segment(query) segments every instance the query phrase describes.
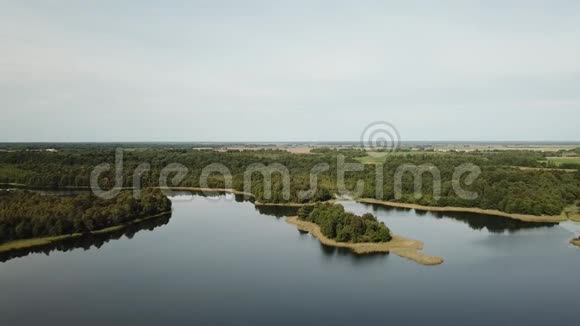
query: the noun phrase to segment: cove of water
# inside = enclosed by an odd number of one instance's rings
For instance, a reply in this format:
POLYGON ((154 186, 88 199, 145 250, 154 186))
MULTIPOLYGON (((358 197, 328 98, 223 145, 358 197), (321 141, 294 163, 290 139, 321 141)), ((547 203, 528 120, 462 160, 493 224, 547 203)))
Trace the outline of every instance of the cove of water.
POLYGON ((569 225, 527 223, 504 218, 477 214, 423 212, 343 201, 345 208, 356 213, 370 212, 386 223, 394 233, 425 242, 424 253, 445 257, 445 263, 437 266, 423 266, 395 255, 355 255, 346 250, 322 246, 316 239, 284 221, 284 216, 294 214, 295 209, 278 207, 257 207, 232 195, 203 196, 181 193, 173 196, 173 216, 144 223, 114 234, 65 242, 38 252, 23 252, 0 256, 0 325, 65 324, 100 325, 170 325, 177 324, 200 325, 333 325, 411 323, 486 325, 491 323, 537 325, 553 322, 576 325, 580 317, 577 307, 580 294, 580 249, 567 243, 574 235, 569 225))

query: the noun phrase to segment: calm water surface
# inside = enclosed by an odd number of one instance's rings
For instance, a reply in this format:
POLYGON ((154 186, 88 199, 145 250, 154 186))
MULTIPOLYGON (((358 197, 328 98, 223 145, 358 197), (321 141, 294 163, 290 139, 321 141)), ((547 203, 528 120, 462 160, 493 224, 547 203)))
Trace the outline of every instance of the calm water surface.
POLYGON ((185 324, 190 325, 319 325, 386 324, 390 323, 487 325, 491 323, 533 325, 555 322, 572 325, 578 323, 580 290, 580 249, 569 245, 574 225, 540 225, 475 214, 441 214, 344 202, 346 209, 358 213, 371 212, 386 223, 395 233, 424 241, 426 253, 443 256, 446 263, 438 266, 423 266, 395 255, 356 256, 346 251, 322 246, 317 240, 286 223, 283 216, 293 213, 291 208, 256 208, 251 202, 243 202, 230 195, 209 198, 182 194, 173 197, 174 211, 172 217, 150 222, 113 235, 62 244, 43 253, 20 253, 23 257, 3 257, 0 267, 0 325, 66 324, 109 325, 185 324))

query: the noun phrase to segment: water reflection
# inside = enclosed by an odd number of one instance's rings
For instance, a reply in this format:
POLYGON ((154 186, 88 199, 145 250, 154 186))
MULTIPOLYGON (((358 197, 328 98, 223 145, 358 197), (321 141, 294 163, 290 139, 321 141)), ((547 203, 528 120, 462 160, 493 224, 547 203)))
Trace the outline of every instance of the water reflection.
POLYGON ((201 190, 165 190, 166 194, 173 199, 177 199, 181 201, 191 200, 195 197, 201 197, 206 198, 210 200, 222 201, 224 200, 228 201, 243 202, 247 201, 250 202, 254 202, 253 198, 247 199, 243 195, 230 193, 225 191, 215 190, 199 191, 201 190))
MULTIPOLYGON (((180 200, 192 200, 194 196, 198 196, 210 199, 211 200, 232 200, 239 203, 246 202, 254 203, 256 201, 252 198, 246 199, 244 195, 230 193, 223 191, 171 191, 170 196, 175 199, 178 196, 180 200)), ((296 215, 299 208, 300 207, 267 205, 255 205, 255 210, 262 215, 272 216, 279 218, 296 215)))
POLYGON ((324 255, 329 257, 336 256, 350 256, 356 261, 369 260, 367 259, 371 258, 383 257, 389 254, 384 252, 376 253, 354 254, 353 251, 348 248, 329 246, 319 242, 322 251, 324 255))
POLYGON ((120 230, 102 234, 88 234, 78 238, 66 239, 58 242, 32 248, 27 248, 10 251, 11 252, 0 253, 0 262, 5 262, 15 258, 23 257, 35 253, 43 253, 48 256, 55 251, 66 252, 80 248, 87 250, 93 247, 100 248, 109 241, 113 240, 117 240, 123 237, 132 239, 136 233, 147 230, 152 231, 157 228, 168 224, 172 214, 167 215, 133 224, 131 224, 120 230))
POLYGON ((273 217, 279 218, 296 215, 299 209, 298 207, 280 206, 270 206, 258 205, 260 206, 255 206, 256 211, 262 215, 275 216, 273 217))
MULTIPOLYGON (((524 230, 543 228, 551 228, 559 223, 544 223, 526 222, 503 217, 473 213, 445 212, 434 212, 371 204, 356 203, 349 201, 342 204, 373 212, 375 215, 389 219, 415 219, 419 225, 422 219, 434 218, 439 219, 451 219, 468 225, 472 230, 481 231, 485 229, 493 233, 511 233, 524 230)), ((138 232, 145 230, 152 230, 168 223, 171 215, 131 225, 122 230, 111 233, 99 235, 88 235, 81 238, 64 240, 58 243, 35 248, 18 250, 0 254, 0 262, 4 262, 17 257, 22 257, 34 253, 44 253, 48 255, 55 250, 64 252, 79 248, 88 249, 92 247, 99 248, 109 241, 118 239, 124 236, 130 239, 138 232)), ((173 201, 192 201, 196 197, 202 197, 217 201, 254 202, 253 199, 246 199, 244 195, 233 194, 222 191, 203 192, 199 191, 172 191, 170 195, 173 201)), ((299 207, 254 205, 254 210, 260 214, 280 218, 296 215, 299 207)), ((321 250, 326 257, 337 256, 350 256, 357 260, 386 255, 382 253, 365 255, 354 254, 350 249, 327 246, 320 243, 321 250)), ((46 191, 46 193, 66 195, 78 193, 77 191, 46 191)), ((308 232, 298 230, 300 237, 304 237, 308 232)))
POLYGON ((375 215, 392 216, 398 214, 408 215, 412 212, 419 218, 430 218, 443 219, 447 218, 467 224, 471 229, 479 231, 485 229, 493 233, 505 233, 503 232, 513 233, 522 230, 527 230, 543 228, 549 228, 558 225, 558 223, 540 222, 528 222, 500 216, 482 214, 465 212, 438 212, 396 207, 391 207, 382 205, 368 204, 361 204, 367 209, 372 211, 375 215))
MULTIPOLYGON (((408 210, 381 212, 379 217, 402 234, 425 242, 425 253, 443 256, 447 262, 436 267, 424 267, 396 255, 376 256, 355 256, 344 250, 325 247, 310 235, 301 234, 296 227, 271 217, 260 216, 250 203, 237 204, 234 200, 216 200, 198 197, 180 203, 177 196, 170 223, 153 231, 140 233, 131 240, 112 241, 100 250, 85 252, 78 250, 64 254, 53 253, 49 259, 35 255, 1 264, 2 325, 32 325, 59 322, 64 306, 68 324, 87 324, 160 325, 164 324, 223 325, 249 324, 254 325, 314 325, 322 321, 337 326, 369 322, 380 323, 386 319, 395 323, 489 325, 501 321, 505 324, 545 325, 552 321, 559 324, 577 324, 578 271, 580 267, 580 250, 569 246, 570 233, 559 227, 504 236, 476 230, 453 218, 439 220, 431 213, 420 215, 408 210)), ((344 204, 360 213, 373 210, 355 203, 344 204)))
POLYGON ((540 222, 527 222, 509 218, 498 216, 487 215, 472 213, 467 213, 451 212, 447 213, 435 212, 433 214, 437 219, 450 218, 467 224, 474 230, 479 230, 486 229, 490 232, 495 233, 502 233, 506 232, 513 233, 521 230, 543 228, 549 228, 558 225, 558 223, 540 222))

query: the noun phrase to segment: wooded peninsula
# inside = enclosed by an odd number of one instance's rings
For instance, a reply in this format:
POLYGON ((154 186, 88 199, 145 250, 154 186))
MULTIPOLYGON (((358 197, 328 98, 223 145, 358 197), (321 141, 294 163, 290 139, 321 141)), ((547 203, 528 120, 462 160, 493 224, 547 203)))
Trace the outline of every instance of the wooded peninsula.
MULTIPOLYGON (((122 192, 113 199, 105 200, 88 193, 75 195, 44 195, 27 191, 0 191, 0 245, 18 240, 57 237, 74 234, 87 234, 115 228, 145 218, 171 212, 172 203, 159 189, 144 189, 139 199, 134 199, 132 192, 122 192)), ((2 246, 8 248, 11 246, 2 246)))

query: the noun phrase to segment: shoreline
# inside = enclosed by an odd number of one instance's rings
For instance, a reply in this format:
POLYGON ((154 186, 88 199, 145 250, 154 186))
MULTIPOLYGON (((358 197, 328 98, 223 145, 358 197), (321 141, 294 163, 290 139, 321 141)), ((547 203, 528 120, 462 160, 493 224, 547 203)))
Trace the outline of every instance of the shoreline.
MULTIPOLYGON (((256 198, 253 194, 229 188, 212 188, 190 187, 157 187, 162 190, 179 191, 190 191, 213 192, 222 192, 234 194, 247 196, 252 198, 256 198)), ((290 202, 286 203, 273 203, 261 202, 256 200, 252 203, 256 206, 269 206, 290 207, 314 206, 317 202, 301 203, 290 202)), ((332 201, 325 201, 327 202, 333 202, 332 201)))
POLYGON ((440 257, 427 255, 421 252, 423 248, 423 243, 419 241, 402 237, 396 235, 392 235, 392 239, 388 242, 374 243, 354 243, 338 242, 325 236, 321 231, 317 224, 310 222, 301 220, 296 216, 287 217, 286 221, 291 224, 295 225, 300 231, 308 232, 318 239, 322 244, 335 247, 347 248, 358 254, 381 253, 394 253, 399 256, 409 259, 423 265, 435 265, 442 264, 444 260, 440 257))
POLYGON ((298 207, 309 206, 313 206, 317 203, 265 203, 257 201, 256 200, 253 204, 256 206, 261 206, 280 207, 298 207))
MULTIPOLYGON (((69 239, 80 238, 86 234, 80 233, 73 233, 71 234, 66 234, 57 236, 36 238, 23 239, 15 240, 1 244, 0 245, 0 253, 6 253, 12 251, 31 248, 39 247, 52 244, 61 241, 69 239)), ((173 211, 167 211, 155 215, 139 218, 124 224, 93 231, 88 234, 96 235, 103 234, 121 230, 131 225, 140 223, 149 220, 170 214, 173 211)))
MULTIPOLYGON (((417 204, 378 200, 373 198, 358 198, 353 200, 360 203, 384 205, 391 207, 413 209, 425 211, 448 212, 460 212, 473 213, 496 216, 510 218, 526 222, 553 223, 563 222, 568 220, 578 222, 580 222, 580 214, 575 214, 568 216, 565 210, 559 215, 534 215, 514 213, 509 213, 497 210, 472 207, 440 206, 426 206, 417 204)), ((181 191, 221 192, 247 196, 247 197, 256 198, 253 194, 229 188, 180 187, 152 187, 160 190, 181 191)), ((333 203, 339 200, 335 199, 323 202, 294 203, 296 202, 280 203, 267 203, 258 201, 252 202, 256 206, 267 206, 296 207, 311 206, 320 203, 333 203)), ((57 191, 62 190, 91 190, 91 187, 64 187, 55 189, 47 187, 36 187, 28 185, 11 183, 0 183, 0 186, 10 186, 33 190, 44 189, 57 191)), ((132 187, 124 187, 120 190, 132 190, 132 187)))
POLYGON ((329 200, 316 202, 298 203, 265 203, 257 201, 253 203, 256 206, 261 206, 280 207, 299 207, 310 206, 314 206, 319 203, 328 203, 333 204, 337 202, 337 200, 333 199, 329 200))
POLYGON ((231 188, 213 188, 193 187, 153 187, 161 190, 180 191, 190 191, 213 192, 222 192, 240 195, 248 196, 253 198, 255 197, 253 194, 241 191, 236 190, 231 188))
POLYGON ((561 214, 552 216, 546 215, 532 215, 512 213, 508 213, 497 210, 484 209, 472 207, 462 207, 444 206, 440 207, 436 206, 427 206, 416 204, 404 203, 380 200, 369 198, 360 198, 354 200, 361 203, 383 205, 392 207, 413 209, 425 211, 450 212, 462 212, 482 214, 510 218, 526 222, 558 223, 566 221, 569 219, 561 214))
MULTIPOLYGON (((391 252, 424 265, 435 265, 443 263, 443 257, 431 256, 422 253, 423 245, 421 241, 410 239, 395 235, 391 241, 384 243, 352 243, 338 242, 323 235, 317 224, 300 220, 295 216, 288 216, 286 222, 296 225, 298 229, 310 233, 322 243, 326 245, 351 249, 355 254, 380 253, 387 253, 391 252)), ((551 216, 543 215, 539 216, 504 212, 497 210, 493 210, 470 207, 461 207, 445 206, 441 207, 379 200, 371 198, 358 198, 353 200, 360 203, 382 205, 391 207, 440 212, 466 212, 510 218, 526 222, 557 223, 569 220, 580 221, 574 217, 564 216, 565 212, 560 215, 551 216)), ((38 247, 69 239, 81 237, 82 233, 75 233, 58 236, 15 240, 0 245, 0 253, 9 252, 15 250, 38 247)), ((247 196, 255 198, 253 194, 229 188, 178 187, 152 187, 163 190, 182 191, 221 192, 247 196)), ((130 225, 166 215, 172 212, 168 211, 152 216, 136 219, 128 223, 90 232, 90 234, 103 234, 123 229, 130 225)), ((0 186, 10 186, 28 189, 71 190, 75 189, 90 190, 90 187, 66 187, 54 189, 46 187, 34 187, 22 184, 6 183, 0 183, 0 186)), ((319 202, 299 203, 266 203, 255 201, 254 206, 302 207, 315 205, 319 202)), ((570 244, 580 247, 580 239, 571 239, 570 244)), ((339 200, 333 199, 322 203, 334 203, 339 200)), ((121 190, 131 190, 131 187, 125 187, 121 190)))
MULTIPOLYGON (((254 194, 229 188, 215 188, 193 187, 151 187, 156 189, 174 191, 188 191, 207 192, 211 193, 220 192, 229 193, 237 195, 241 195, 253 198, 255 198, 254 194)), ((77 186, 54 188, 38 186, 32 186, 23 184, 9 183, 0 183, 0 186, 9 187, 13 187, 24 190, 37 190, 58 191, 77 190, 90 191, 91 187, 77 186)), ((280 203, 272 203, 256 201, 252 203, 257 206, 271 206, 292 207, 313 206, 319 202, 297 203, 296 202, 280 203)), ((114 189, 119 189, 123 191, 128 190, 133 190, 133 187, 112 188, 114 189)), ((320 203, 334 202, 334 200, 320 202, 320 203)))

